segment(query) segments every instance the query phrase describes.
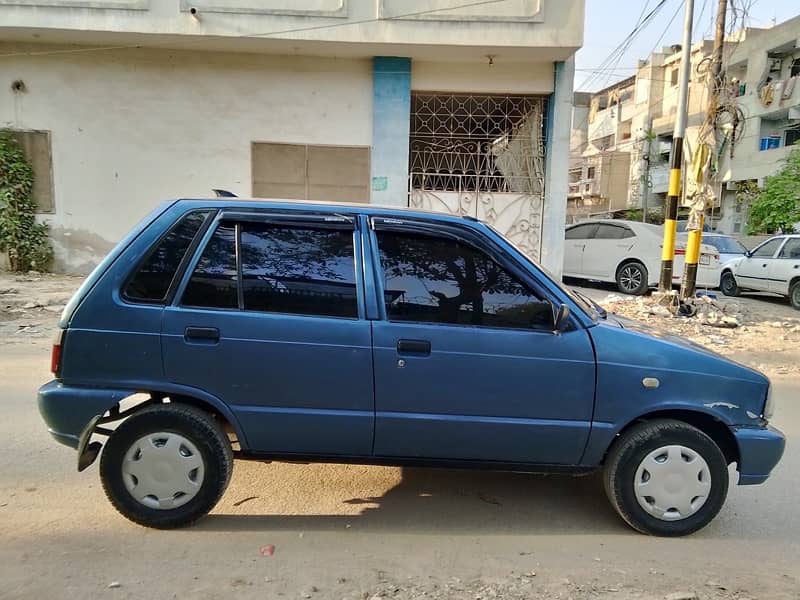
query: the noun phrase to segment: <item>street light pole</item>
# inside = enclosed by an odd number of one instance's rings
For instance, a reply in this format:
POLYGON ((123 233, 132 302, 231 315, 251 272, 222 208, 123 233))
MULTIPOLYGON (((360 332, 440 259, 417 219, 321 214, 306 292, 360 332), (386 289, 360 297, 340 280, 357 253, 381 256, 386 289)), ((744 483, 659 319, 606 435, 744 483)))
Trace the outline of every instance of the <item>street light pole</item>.
POLYGON ((683 141, 686 129, 689 83, 691 68, 691 50, 694 4, 694 0, 686 0, 681 61, 680 66, 680 84, 676 118, 673 135, 668 193, 666 200, 661 270, 659 288, 661 292, 671 291, 675 242, 677 223, 677 211, 681 188, 683 153, 683 141))

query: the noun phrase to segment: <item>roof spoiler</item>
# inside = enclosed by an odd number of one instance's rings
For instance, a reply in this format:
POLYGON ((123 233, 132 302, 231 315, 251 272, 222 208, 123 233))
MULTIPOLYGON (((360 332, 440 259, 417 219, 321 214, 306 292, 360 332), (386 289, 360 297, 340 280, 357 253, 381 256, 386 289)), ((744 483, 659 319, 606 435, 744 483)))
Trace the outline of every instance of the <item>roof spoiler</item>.
POLYGON ((212 189, 216 197, 236 198, 239 197, 235 194, 229 191, 222 189, 212 189))

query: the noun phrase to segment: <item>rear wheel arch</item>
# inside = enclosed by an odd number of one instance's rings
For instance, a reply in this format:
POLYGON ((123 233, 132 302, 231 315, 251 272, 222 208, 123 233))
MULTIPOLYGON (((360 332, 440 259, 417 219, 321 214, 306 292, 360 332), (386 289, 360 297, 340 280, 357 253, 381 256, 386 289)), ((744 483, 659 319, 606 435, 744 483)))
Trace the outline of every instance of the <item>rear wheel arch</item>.
POLYGON ((713 416, 703 412, 677 409, 678 410, 666 410, 651 412, 636 418, 625 425, 616 435, 607 449, 603 463, 614 446, 626 432, 644 422, 668 419, 682 422, 697 428, 711 438, 721 450, 728 464, 740 462, 739 448, 735 438, 728 425, 713 416))
POLYGON ((228 435, 233 434, 240 447, 245 445, 241 428, 230 410, 219 401, 214 402, 197 395, 153 390, 142 393, 129 395, 108 408, 102 416, 101 424, 122 420, 147 408, 154 405, 168 403, 187 405, 202 411, 214 418, 228 435))

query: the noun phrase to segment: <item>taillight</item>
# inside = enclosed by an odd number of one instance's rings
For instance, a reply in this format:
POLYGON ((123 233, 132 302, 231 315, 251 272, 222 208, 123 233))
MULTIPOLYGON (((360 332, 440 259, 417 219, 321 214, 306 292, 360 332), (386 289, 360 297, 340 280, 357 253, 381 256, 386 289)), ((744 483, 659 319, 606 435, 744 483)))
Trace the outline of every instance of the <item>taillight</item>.
POLYGON ((57 377, 60 375, 63 342, 65 330, 59 328, 54 336, 51 353, 51 372, 57 377))

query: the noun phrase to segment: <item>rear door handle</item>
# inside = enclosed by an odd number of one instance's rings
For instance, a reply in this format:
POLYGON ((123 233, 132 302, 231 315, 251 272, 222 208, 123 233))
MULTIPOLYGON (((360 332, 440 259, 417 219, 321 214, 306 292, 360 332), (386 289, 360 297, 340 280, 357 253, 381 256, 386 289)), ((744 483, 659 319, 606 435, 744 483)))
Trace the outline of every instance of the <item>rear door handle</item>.
POLYGON ((413 354, 430 355, 431 349, 431 345, 430 341, 422 340, 400 339, 397 343, 397 349, 398 353, 413 354))
POLYGON ((188 341, 202 342, 215 343, 219 342, 220 336, 219 330, 216 328, 200 327, 194 327, 190 326, 185 329, 184 338, 188 341))

